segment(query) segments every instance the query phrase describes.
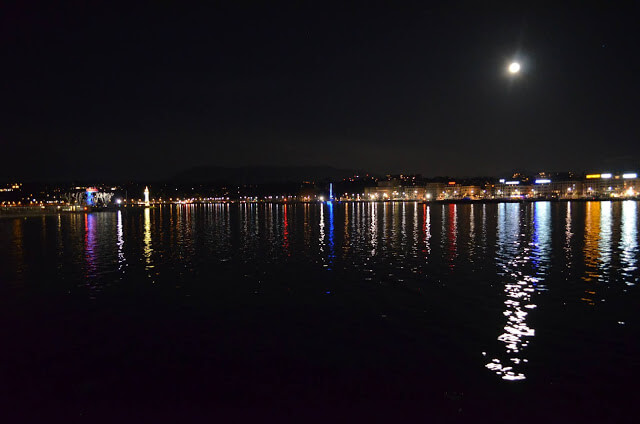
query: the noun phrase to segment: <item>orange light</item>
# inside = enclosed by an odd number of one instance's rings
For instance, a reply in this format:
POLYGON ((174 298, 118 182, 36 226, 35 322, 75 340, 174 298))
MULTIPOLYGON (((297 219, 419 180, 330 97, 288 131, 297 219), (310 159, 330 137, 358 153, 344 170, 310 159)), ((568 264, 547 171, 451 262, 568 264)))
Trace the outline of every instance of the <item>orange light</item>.
POLYGON ((454 185, 457 183, 455 181, 451 181, 447 183, 450 185, 454 185))

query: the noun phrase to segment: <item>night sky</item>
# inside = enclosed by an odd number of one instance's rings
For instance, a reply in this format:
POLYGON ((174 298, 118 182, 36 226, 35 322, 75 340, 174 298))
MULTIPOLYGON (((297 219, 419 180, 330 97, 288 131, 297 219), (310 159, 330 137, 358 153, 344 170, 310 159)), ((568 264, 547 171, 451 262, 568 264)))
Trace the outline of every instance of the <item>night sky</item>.
POLYGON ((297 165, 322 165, 379 172, 416 172, 425 175, 497 175, 513 170, 618 170, 640 168, 639 8, 605 9, 453 9, 431 8, 426 1, 414 8, 313 6, 295 7, 182 8, 171 2, 144 7, 87 6, 80 2, 41 4, 18 2, 0 12, 1 91, 0 138, 2 156, 0 178, 58 179, 99 178, 159 179, 194 166, 297 165), (506 74, 507 64, 516 57, 522 64, 522 72, 514 78, 506 74))

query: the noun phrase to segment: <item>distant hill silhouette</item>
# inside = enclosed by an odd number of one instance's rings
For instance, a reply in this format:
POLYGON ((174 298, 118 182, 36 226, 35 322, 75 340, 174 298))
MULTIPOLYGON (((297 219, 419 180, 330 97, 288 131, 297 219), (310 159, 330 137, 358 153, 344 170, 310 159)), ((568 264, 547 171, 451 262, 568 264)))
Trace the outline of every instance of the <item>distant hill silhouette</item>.
POLYGON ((173 181, 180 182, 213 183, 248 184, 281 183, 291 182, 337 180, 357 174, 359 171, 323 166, 293 166, 289 167, 271 166, 222 167, 216 166, 201 166, 184 171, 174 176, 173 181))

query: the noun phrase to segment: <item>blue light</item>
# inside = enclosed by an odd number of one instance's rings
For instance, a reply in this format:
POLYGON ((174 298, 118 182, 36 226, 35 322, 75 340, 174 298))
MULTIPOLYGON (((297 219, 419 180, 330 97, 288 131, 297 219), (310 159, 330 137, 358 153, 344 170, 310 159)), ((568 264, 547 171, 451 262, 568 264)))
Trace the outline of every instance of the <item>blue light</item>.
POLYGON ((331 269, 333 265, 333 261, 335 257, 334 244, 334 214, 333 205, 331 201, 327 202, 328 210, 328 248, 329 250, 328 255, 329 269, 331 269))

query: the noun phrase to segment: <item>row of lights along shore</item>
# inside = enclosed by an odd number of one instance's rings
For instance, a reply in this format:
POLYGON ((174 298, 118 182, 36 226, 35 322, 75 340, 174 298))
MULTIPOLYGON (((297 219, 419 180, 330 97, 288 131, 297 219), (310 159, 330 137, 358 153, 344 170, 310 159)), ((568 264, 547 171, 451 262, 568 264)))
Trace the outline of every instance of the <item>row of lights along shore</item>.
MULTIPOLYGON (((376 186, 364 188, 364 192, 353 192, 333 193, 333 184, 329 184, 329 189, 326 194, 319 190, 313 194, 284 194, 257 196, 167 197, 151 198, 149 187, 145 187, 143 198, 130 199, 120 195, 118 187, 109 187, 102 189, 94 187, 74 187, 75 193, 71 196, 59 193, 46 199, 39 199, 32 193, 19 200, 4 200, 0 202, 1 207, 44 207, 48 206, 69 207, 110 207, 148 206, 154 204, 234 203, 265 203, 347 201, 429 201, 525 199, 531 200, 560 199, 618 199, 638 198, 640 183, 637 172, 626 172, 618 174, 605 172, 587 174, 579 179, 568 179, 555 181, 543 174, 538 178, 501 178, 494 182, 467 184, 454 181, 415 183, 415 178, 407 178, 379 180, 376 186)), ((13 183, 1 189, 3 193, 22 190, 22 184, 13 183)))

